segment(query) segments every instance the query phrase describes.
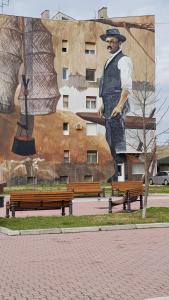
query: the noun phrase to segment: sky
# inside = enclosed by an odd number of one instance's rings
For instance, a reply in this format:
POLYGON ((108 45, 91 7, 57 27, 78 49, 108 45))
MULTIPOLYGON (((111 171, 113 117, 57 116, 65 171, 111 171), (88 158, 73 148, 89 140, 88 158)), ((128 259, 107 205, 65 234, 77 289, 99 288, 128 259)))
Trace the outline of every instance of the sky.
MULTIPOLYGON (((169 105, 169 83, 168 85, 169 77, 169 41, 168 37, 169 27, 169 0, 126 0, 128 1, 120 0, 116 1, 110 0, 87 0, 83 1, 77 0, 9 0, 9 5, 10 6, 4 6, 4 13, 12 15, 32 17, 40 17, 41 12, 47 9, 50 10, 50 17, 54 16, 59 11, 71 16, 76 19, 92 19, 96 17, 98 9, 104 6, 108 7, 108 16, 111 17, 136 16, 143 15, 150 15, 154 14, 156 18, 156 37, 155 35, 156 42, 155 46, 156 58, 156 88, 162 101, 167 97, 168 97, 167 101, 169 105)), ((169 112, 160 124, 158 131, 159 132, 169 126, 169 112)), ((161 137, 160 136, 159 143, 162 143, 169 138, 169 134, 161 137)), ((0 3, 4 2, 5 4, 8 0, 0 0, 0 3)))

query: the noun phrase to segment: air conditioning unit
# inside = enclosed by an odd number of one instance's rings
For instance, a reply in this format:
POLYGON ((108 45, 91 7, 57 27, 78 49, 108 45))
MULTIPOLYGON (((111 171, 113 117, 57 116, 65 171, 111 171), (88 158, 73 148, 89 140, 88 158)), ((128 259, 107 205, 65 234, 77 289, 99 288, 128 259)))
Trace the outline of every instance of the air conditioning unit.
POLYGON ((75 129, 78 130, 82 130, 83 128, 83 127, 79 122, 77 125, 76 123, 75 129))

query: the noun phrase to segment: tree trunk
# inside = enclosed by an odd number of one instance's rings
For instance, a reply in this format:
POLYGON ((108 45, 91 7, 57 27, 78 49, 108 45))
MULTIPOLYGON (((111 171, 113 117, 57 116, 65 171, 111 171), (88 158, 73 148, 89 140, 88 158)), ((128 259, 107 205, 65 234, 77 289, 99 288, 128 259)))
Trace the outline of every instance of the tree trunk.
POLYGON ((143 105, 143 136, 144 154, 144 161, 145 179, 145 191, 143 204, 142 217, 142 218, 146 218, 147 207, 147 203, 149 187, 149 165, 148 161, 147 144, 146 130, 145 121, 146 103, 146 94, 145 97, 143 105))

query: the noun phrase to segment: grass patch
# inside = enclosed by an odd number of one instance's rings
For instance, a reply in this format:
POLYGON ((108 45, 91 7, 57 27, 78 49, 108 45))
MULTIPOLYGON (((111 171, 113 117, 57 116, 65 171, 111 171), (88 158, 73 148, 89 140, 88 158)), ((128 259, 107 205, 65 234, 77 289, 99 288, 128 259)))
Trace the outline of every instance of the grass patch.
MULTIPOLYGON (((9 194, 14 191, 55 191, 66 190, 66 185, 64 184, 25 184, 27 185, 9 186, 8 186, 4 188, 4 192, 5 194, 9 194)), ((153 194, 154 193, 160 194, 164 193, 165 194, 169 194, 169 185, 165 186, 164 185, 160 185, 158 186, 150 186, 149 191, 149 193, 153 194)), ((111 188, 110 184, 105 183, 101 185, 104 187, 107 195, 110 195, 111 193, 111 188)))
POLYGON ((166 194, 169 194, 169 185, 164 186, 166 185, 160 185, 158 186, 150 186, 149 189, 149 193, 153 193, 151 194, 155 193, 164 194, 162 193, 166 194))
POLYGON ((142 219, 141 215, 141 211, 134 212, 130 213, 116 213, 103 215, 85 216, 68 216, 60 217, 62 216, 40 217, 13 218, 8 219, 4 218, 0 218, 0 227, 4 227, 15 230, 28 229, 39 229, 56 228, 81 227, 96 226, 128 224, 156 223, 169 222, 169 208, 147 208, 147 219, 142 219))
POLYGON ((66 185, 64 184, 56 184, 58 185, 50 184, 52 185, 46 184, 27 184, 25 185, 9 186, 5 187, 4 190, 4 194, 10 194, 12 192, 19 191, 23 192, 21 191, 55 191, 66 190, 66 185))

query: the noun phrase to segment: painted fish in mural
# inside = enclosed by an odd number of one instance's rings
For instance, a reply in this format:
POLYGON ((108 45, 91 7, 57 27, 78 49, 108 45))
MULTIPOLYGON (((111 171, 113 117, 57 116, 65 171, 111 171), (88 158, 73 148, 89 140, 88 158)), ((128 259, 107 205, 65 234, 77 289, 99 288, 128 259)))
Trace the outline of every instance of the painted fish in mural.
POLYGON ((18 85, 18 75, 21 63, 22 63, 22 24, 21 19, 23 18, 12 16, 6 16, 0 15, 0 31, 1 35, 0 40, 0 112, 5 113, 9 113, 13 111, 14 107, 14 97, 16 89, 18 85))
MULTIPOLYGON (((14 107, 14 98, 16 89, 18 85, 18 74, 23 61, 24 68, 23 72, 29 80, 28 112, 29 115, 39 115, 51 113, 56 111, 57 103, 60 97, 57 82, 57 75, 54 66, 54 54, 51 34, 42 23, 40 19, 26 18, 12 16, 0 16, 0 30, 1 34, 0 43, 0 112, 5 113, 9 113, 13 111, 14 107)), ((21 88, 19 99, 21 107, 21 113, 25 114, 24 98, 23 89, 21 88)))
MULTIPOLYGON (((51 33, 45 28, 40 19, 39 19, 5 16, 0 16, 0 29, 1 33, 0 46, 0 112, 5 113, 11 113, 14 109, 14 100, 17 87, 18 87, 20 75, 24 74, 29 81, 27 97, 27 117, 25 110, 25 91, 23 82, 21 82, 21 87, 18 99, 20 104, 20 112, 21 112, 16 133, 17 141, 20 136, 25 137, 32 136, 34 125, 34 116, 54 113, 60 96, 57 83, 57 75, 54 66, 54 53, 51 33), (27 128, 25 130, 25 123, 27 124, 27 128)), ((18 153, 14 151, 16 153, 22 155, 20 151, 18 153)))
MULTIPOLYGON (((58 89, 57 82, 57 76, 56 72, 54 68, 54 56, 52 40, 52 35, 45 27, 42 23, 40 19, 24 18, 23 50, 24 73, 29 80, 28 108, 28 115, 41 115, 51 113, 56 111, 56 106, 60 96, 58 89)), ((24 97, 23 88, 21 88, 21 92, 19 96, 19 100, 21 105, 21 113, 25 113, 24 97)))

